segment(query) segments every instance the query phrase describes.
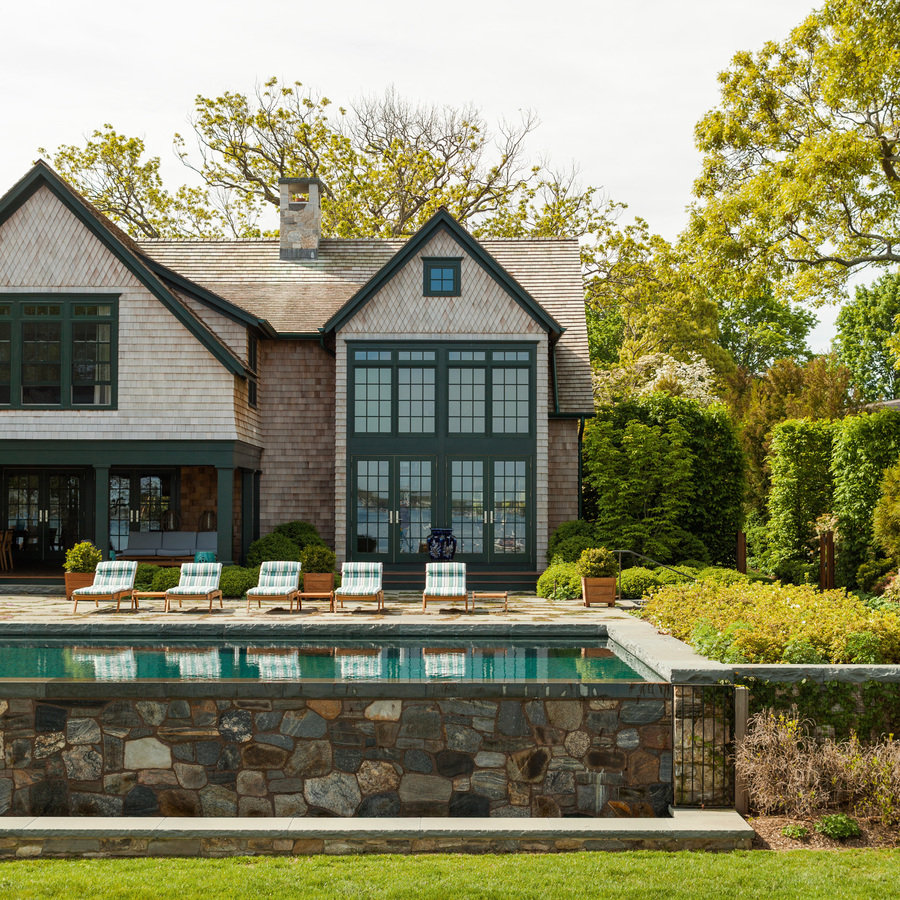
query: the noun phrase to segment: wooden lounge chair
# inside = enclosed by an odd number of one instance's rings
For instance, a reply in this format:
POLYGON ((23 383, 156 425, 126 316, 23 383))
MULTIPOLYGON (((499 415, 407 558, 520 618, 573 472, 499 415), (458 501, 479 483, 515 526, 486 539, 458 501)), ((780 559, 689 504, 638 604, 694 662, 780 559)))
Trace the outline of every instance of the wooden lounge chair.
POLYGON ((301 608, 299 585, 301 563, 293 561, 263 561, 260 571, 258 585, 247 590, 247 611, 249 612, 251 599, 257 599, 258 608, 261 608, 261 598, 287 600, 291 612, 296 601, 298 612, 301 608))
POLYGON ((116 610, 119 611, 122 598, 129 596, 132 608, 136 608, 132 596, 138 563, 134 561, 102 561, 97 565, 93 583, 89 586, 77 589, 72 592, 73 604, 73 613, 77 612, 78 599, 95 599, 95 606, 99 606, 99 600, 116 600, 116 610))
POLYGON ((382 586, 383 565, 379 562, 344 562, 342 566, 342 585, 334 591, 334 598, 342 608, 344 600, 376 600, 377 608, 384 610, 384 594, 382 586))
POLYGON ((213 599, 218 598, 220 602, 220 609, 223 605, 222 593, 219 587, 222 569, 222 563, 186 563, 181 567, 179 584, 165 592, 164 611, 168 613, 172 599, 177 599, 180 609, 183 599, 196 600, 208 600, 210 613, 213 606, 213 599))
POLYGON ((442 563, 430 563, 426 565, 426 582, 423 594, 422 609, 426 610, 427 602, 437 601, 449 603, 456 602, 464 602, 467 613, 469 600, 466 585, 466 563, 444 562, 442 563))

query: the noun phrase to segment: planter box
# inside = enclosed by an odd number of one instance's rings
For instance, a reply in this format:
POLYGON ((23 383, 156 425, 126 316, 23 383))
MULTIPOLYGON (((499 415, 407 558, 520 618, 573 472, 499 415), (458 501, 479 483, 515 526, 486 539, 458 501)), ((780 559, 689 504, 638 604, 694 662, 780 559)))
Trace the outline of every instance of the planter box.
POLYGON ((588 578, 582 577, 582 595, 585 606, 604 604, 610 607, 615 605, 617 589, 617 581, 616 577, 588 578))
POLYGON ((65 581, 66 601, 72 600, 72 592, 77 589, 93 585, 95 573, 75 573, 65 572, 65 581))

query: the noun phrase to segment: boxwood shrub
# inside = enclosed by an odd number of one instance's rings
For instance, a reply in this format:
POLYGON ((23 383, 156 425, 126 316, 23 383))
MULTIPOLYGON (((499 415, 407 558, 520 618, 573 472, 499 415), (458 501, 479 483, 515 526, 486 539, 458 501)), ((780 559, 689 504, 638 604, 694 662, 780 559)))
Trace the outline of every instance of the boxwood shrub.
POLYGON ((542 598, 559 600, 577 598, 581 596, 581 580, 575 569, 575 563, 554 559, 550 566, 542 573, 537 582, 537 595, 542 598))
POLYGON ((259 579, 259 567, 224 566, 220 582, 220 588, 225 598, 238 598, 243 597, 248 589, 255 586, 259 579))
POLYGON ((257 567, 264 561, 300 561, 300 546, 284 534, 273 532, 253 542, 249 547, 246 560, 249 567, 257 567))
POLYGON ((650 589, 661 586, 656 571, 643 567, 638 566, 622 570, 620 577, 620 585, 621 595, 626 598, 640 598, 646 595, 650 589))

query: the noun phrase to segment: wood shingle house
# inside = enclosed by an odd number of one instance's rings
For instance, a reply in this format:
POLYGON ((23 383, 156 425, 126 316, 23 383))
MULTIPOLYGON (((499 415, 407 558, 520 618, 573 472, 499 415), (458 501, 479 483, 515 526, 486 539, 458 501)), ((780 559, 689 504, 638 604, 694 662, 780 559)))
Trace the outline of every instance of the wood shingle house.
POLYGON ((342 559, 383 561, 388 569, 423 569, 423 543, 433 527, 451 527, 458 541, 457 558, 479 567, 531 573, 545 564, 548 535, 557 524, 578 515, 580 432, 592 403, 578 243, 574 240, 476 240, 442 209, 409 240, 322 239, 319 182, 314 179, 283 179, 280 240, 134 241, 92 207, 46 165, 40 162, 0 200, 0 525, 14 529, 19 562, 57 564, 65 548, 81 537, 120 553, 136 533, 216 531, 219 560, 241 561, 251 541, 281 522, 300 518, 313 522, 342 559))

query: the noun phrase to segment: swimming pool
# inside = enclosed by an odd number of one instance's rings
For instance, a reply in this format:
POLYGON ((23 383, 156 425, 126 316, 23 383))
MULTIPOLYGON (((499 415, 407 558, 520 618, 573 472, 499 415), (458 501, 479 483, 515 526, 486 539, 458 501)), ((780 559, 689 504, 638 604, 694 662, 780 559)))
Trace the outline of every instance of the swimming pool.
POLYGON ((626 662, 606 640, 573 642, 569 640, 473 641, 449 641, 394 640, 389 642, 341 641, 279 641, 252 642, 167 640, 164 646, 150 642, 102 643, 45 639, 41 641, 9 640, 0 643, 0 679, 46 679, 72 681, 123 682, 150 680, 201 682, 235 681, 246 682, 416 683, 425 682, 522 683, 569 683, 638 682, 651 680, 636 661, 626 662))

